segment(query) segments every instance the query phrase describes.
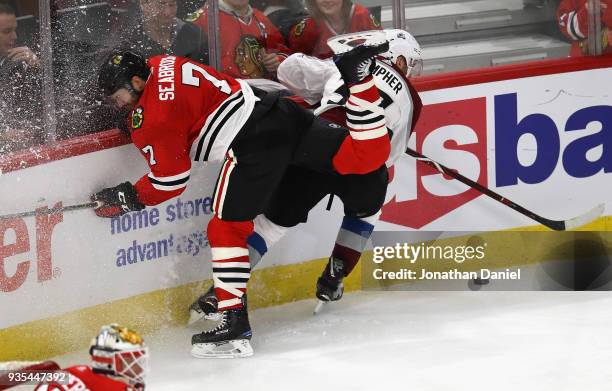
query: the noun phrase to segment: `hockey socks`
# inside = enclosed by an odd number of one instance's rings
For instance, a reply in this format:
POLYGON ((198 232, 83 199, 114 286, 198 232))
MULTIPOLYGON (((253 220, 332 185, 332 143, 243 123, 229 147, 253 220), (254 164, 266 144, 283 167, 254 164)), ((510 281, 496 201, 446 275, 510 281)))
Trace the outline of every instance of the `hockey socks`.
POLYGON ((360 82, 349 86, 350 95, 346 105, 347 123, 350 133, 350 137, 345 138, 333 159, 333 165, 336 171, 341 174, 364 174, 375 170, 382 166, 388 158, 390 151, 390 139, 386 125, 384 109, 380 106, 382 100, 371 75, 360 82))
POLYGON ((208 224, 208 237, 212 254, 212 263, 213 281, 218 302, 218 311, 223 311, 235 308, 242 308, 242 296, 246 293, 247 283, 250 277, 249 252, 247 248, 247 239, 253 230, 253 222, 232 222, 221 220, 215 215, 208 224))
POLYGON ((332 252, 332 257, 341 259, 344 263, 344 268, 345 276, 348 276, 357 264, 362 254, 373 231, 375 222, 378 220, 380 213, 375 214, 375 215, 361 219, 354 217, 345 216, 339 231, 334 248, 332 252))
POLYGON ((267 253, 268 249, 275 245, 284 235, 288 230, 290 228, 283 227, 274 223, 263 215, 256 216, 254 223, 254 232, 248 237, 247 241, 251 266, 252 269, 260 262, 263 256, 267 253))

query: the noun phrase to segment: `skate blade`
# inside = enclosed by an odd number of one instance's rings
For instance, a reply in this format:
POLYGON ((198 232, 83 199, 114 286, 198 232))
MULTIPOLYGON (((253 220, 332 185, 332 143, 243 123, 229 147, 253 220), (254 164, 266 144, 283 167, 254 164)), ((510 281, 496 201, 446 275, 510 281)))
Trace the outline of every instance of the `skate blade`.
POLYGON ((235 340, 227 341, 219 343, 200 343, 192 345, 191 356, 198 358, 240 358, 252 356, 254 353, 249 340, 245 339, 239 339, 235 340))
POLYGON ((199 311, 192 309, 190 311, 190 316, 188 321, 188 325, 193 325, 193 324, 203 320, 214 321, 219 321, 221 317, 221 313, 217 312, 209 315, 205 314, 203 311, 199 311))
POLYGON ((335 54, 342 54, 351 50, 360 45, 371 46, 379 46, 387 41, 385 33, 381 30, 372 30, 356 33, 352 33, 335 36, 327 40, 327 44, 335 54))
POLYGON ((320 312, 325 306, 328 302, 327 301, 319 300, 318 301, 313 311, 313 315, 316 315, 320 313, 320 312))

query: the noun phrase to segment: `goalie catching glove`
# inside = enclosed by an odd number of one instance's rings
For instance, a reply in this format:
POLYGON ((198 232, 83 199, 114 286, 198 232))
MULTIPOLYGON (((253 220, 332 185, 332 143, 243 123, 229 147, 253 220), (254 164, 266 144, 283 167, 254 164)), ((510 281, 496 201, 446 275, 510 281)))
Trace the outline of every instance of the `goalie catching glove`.
POLYGON ((125 182, 114 187, 104 189, 96 193, 92 197, 92 201, 97 201, 100 205, 94 209, 97 216, 110 218, 116 217, 132 211, 139 211, 145 208, 145 205, 139 201, 137 193, 133 185, 129 182, 125 182))

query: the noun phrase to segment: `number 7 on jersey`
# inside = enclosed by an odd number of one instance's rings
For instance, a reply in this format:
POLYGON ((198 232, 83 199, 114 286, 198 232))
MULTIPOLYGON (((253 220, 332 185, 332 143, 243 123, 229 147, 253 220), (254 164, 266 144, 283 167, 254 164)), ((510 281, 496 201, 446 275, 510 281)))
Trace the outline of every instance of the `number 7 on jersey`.
POLYGON ((183 84, 198 87, 200 86, 200 79, 193 74, 197 73, 210 82, 222 92, 226 94, 231 94, 231 89, 227 81, 218 79, 209 74, 206 70, 199 66, 193 63, 187 62, 182 65, 182 80, 183 84))

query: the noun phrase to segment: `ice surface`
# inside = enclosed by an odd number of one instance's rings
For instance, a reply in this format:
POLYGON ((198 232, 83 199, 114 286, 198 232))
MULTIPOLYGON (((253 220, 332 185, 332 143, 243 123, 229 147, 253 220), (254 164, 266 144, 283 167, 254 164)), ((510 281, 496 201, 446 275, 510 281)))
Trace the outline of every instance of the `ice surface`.
MULTIPOLYGON (((151 348, 151 370, 146 390, 284 390, 453 390, 608 390, 612 376, 612 297, 609 292, 359 292, 347 295, 342 300, 327 307, 317 316, 311 315, 316 300, 307 300, 252 312, 251 319, 254 335, 252 343, 256 355, 246 359, 206 360, 192 358, 189 354, 191 334, 200 330, 183 328, 167 329, 145 338, 151 348)), ((58 358, 62 365, 88 361, 86 351, 58 358)))

